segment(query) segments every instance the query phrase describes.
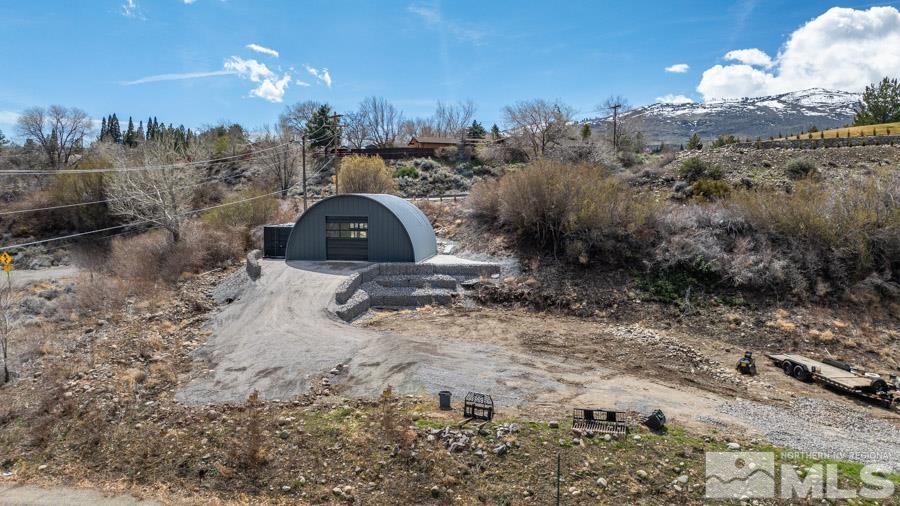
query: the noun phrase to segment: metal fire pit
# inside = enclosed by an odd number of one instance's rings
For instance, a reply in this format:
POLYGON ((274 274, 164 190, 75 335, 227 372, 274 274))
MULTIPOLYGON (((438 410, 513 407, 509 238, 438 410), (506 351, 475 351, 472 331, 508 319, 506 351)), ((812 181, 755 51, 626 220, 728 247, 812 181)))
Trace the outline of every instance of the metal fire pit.
POLYGON ((490 395, 474 392, 468 392, 464 401, 464 418, 490 421, 494 413, 494 405, 490 395))
POLYGON ((575 408, 573 411, 573 429, 590 431, 618 436, 623 436, 627 434, 626 416, 625 412, 600 409, 575 408))

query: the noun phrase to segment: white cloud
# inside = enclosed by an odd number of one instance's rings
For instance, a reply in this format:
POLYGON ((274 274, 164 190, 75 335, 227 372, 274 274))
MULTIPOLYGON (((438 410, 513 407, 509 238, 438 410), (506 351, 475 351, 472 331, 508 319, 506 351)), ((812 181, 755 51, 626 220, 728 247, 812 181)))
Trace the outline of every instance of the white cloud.
POLYGON ((332 84, 332 79, 328 70, 328 69, 323 67, 321 70, 315 68, 308 65, 304 65, 305 68, 310 75, 314 77, 319 81, 323 83, 330 88, 332 84))
POLYGON ((678 105, 683 104, 687 104, 694 103, 694 100, 689 97, 682 95, 667 94, 663 96, 655 98, 657 103, 674 104, 678 105))
POLYGON ((312 85, 311 84, 307 82, 299 80, 295 81, 295 83, 296 85, 304 87, 308 87, 312 85))
POLYGON ((233 56, 225 62, 224 69, 235 72, 242 77, 250 80, 253 82, 259 82, 267 78, 272 78, 276 75, 264 64, 254 59, 244 59, 237 56, 233 56))
POLYGON ((228 75, 232 75, 236 73, 234 70, 218 70, 220 71, 196 72, 159 74, 144 77, 131 81, 125 81, 120 84, 124 85, 134 85, 162 81, 183 80, 228 75))
POLYGON ((20 115, 19 113, 11 111, 0 111, 0 124, 13 125, 16 123, 20 115))
POLYGON ((834 7, 807 23, 792 33, 770 67, 763 70, 749 64, 765 66, 761 58, 750 59, 750 49, 727 53, 740 64, 716 65, 705 71, 697 88, 706 100, 768 95, 816 87, 860 92, 866 85, 879 80, 883 77, 900 75, 900 11, 893 7, 875 7, 865 10, 834 7))
POLYGON ((195 3, 196 0, 183 0, 183 3, 189 5, 195 3))
POLYGON ((286 90, 291 80, 291 76, 288 74, 284 74, 280 79, 276 80, 268 79, 264 79, 261 84, 250 92, 251 95, 261 98, 274 103, 281 103, 286 90))
POLYGON ((279 51, 253 43, 246 45, 247 48, 255 52, 272 56, 276 58, 279 57, 279 51))
POLYGON ((121 8, 121 12, 123 16, 131 18, 144 19, 143 15, 138 5, 136 0, 125 0, 121 8))
POLYGON ((725 54, 724 59, 733 61, 737 61, 744 64, 754 66, 760 66, 768 68, 772 66, 773 62, 770 56, 764 52, 756 48, 747 49, 733 50, 725 54))
POLYGON ((420 17, 427 25, 444 31, 459 39, 477 44, 480 44, 485 35, 483 31, 445 19, 438 7, 428 6, 414 3, 408 6, 407 10, 412 13, 420 17))
POLYGON ((250 91, 250 95, 265 99, 271 102, 281 102, 291 80, 291 74, 285 73, 280 77, 264 64, 254 59, 244 59, 237 56, 232 56, 225 62, 224 67, 226 71, 231 71, 243 78, 260 85, 250 91))
POLYGON ((690 68, 688 64, 682 63, 674 64, 664 69, 666 72, 673 73, 686 73, 690 68))

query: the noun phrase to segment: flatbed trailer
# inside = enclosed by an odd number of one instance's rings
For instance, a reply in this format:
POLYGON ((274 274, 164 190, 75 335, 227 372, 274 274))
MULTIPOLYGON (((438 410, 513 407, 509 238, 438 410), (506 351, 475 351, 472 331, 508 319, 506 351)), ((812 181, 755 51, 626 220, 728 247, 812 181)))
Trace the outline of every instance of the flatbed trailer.
POLYGON ((869 377, 856 371, 849 367, 844 368, 795 354, 766 354, 770 359, 788 375, 802 381, 815 382, 843 393, 853 395, 879 404, 889 409, 900 409, 900 394, 897 390, 897 385, 887 382, 882 378, 869 377))

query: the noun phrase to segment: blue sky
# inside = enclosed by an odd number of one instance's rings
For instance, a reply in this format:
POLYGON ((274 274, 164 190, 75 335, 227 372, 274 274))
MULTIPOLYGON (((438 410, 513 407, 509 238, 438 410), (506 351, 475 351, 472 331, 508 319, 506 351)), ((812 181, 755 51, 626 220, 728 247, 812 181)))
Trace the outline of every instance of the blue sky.
MULTIPOLYGON (((0 47, 4 48, 0 78, 0 129, 13 137, 15 113, 29 106, 57 103, 82 108, 96 119, 111 112, 138 120, 153 114, 163 121, 195 127, 224 120, 237 121, 253 129, 274 121, 287 104, 308 99, 331 102, 340 111, 352 109, 366 95, 386 96, 410 117, 430 115, 435 101, 475 100, 478 119, 487 124, 500 121, 502 106, 518 100, 538 97, 564 100, 586 117, 609 94, 622 94, 633 104, 653 103, 660 97, 698 100, 814 86, 856 88, 870 75, 898 71, 875 61, 818 62, 824 71, 798 77, 795 71, 804 61, 803 40, 834 39, 829 33, 858 11, 824 15, 835 4, 815 1, 652 1, 481 2, 192 0, 95 0, 83 2, 32 0, 4 2, 0 7, 0 47), (848 81, 840 64, 865 66, 859 79, 848 81), (801 27, 818 18, 823 21, 800 36, 801 27), (785 49, 794 36, 798 41, 792 53, 785 49)), ((900 33, 900 23, 869 42, 873 54, 900 51, 900 44, 890 47, 900 33)), ((862 10, 875 6, 896 6, 898 2, 845 2, 839 6, 862 10)), ((894 21, 894 13, 881 10, 872 22, 894 21)))

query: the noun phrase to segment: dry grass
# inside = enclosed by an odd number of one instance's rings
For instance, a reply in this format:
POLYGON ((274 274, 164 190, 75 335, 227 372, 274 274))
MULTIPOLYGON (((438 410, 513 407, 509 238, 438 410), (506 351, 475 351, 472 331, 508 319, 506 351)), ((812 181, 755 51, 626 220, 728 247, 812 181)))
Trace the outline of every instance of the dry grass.
MULTIPOLYGON (((900 122, 874 125, 858 126, 830 129, 818 132, 799 134, 799 140, 829 138, 840 138, 867 136, 900 135, 900 122)), ((798 135, 792 135, 778 140, 797 140, 798 135)))

